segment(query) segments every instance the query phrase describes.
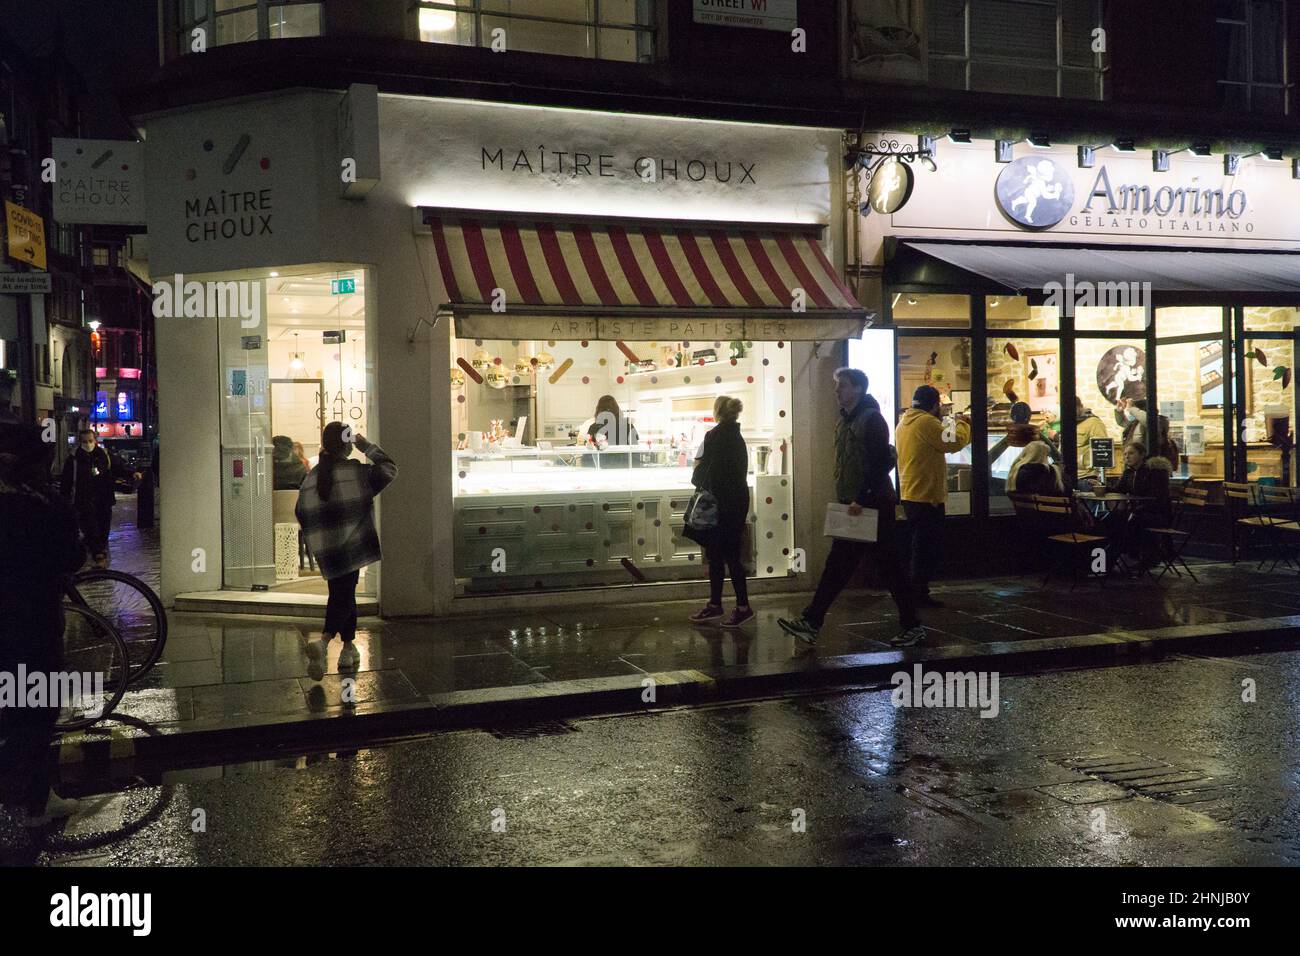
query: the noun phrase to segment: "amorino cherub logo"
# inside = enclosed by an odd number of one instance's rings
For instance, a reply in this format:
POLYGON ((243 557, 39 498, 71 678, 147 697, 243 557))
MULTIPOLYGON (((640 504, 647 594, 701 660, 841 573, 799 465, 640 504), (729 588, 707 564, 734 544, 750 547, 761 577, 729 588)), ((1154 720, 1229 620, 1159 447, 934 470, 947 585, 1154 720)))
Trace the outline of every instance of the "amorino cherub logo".
POLYGON ((1052 159, 1042 156, 1029 156, 1017 160, 1007 165, 998 177, 995 188, 998 205, 1006 216, 1019 225, 1031 229, 1046 229, 1059 223, 1072 209, 1074 198, 1074 187, 1067 170, 1052 159))

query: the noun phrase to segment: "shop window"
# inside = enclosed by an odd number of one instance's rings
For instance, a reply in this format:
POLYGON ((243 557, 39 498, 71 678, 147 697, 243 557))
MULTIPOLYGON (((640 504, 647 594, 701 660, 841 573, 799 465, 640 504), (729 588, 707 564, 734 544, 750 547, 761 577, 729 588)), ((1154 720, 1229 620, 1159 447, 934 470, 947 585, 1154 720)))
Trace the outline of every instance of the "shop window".
POLYGON ((1025 296, 986 296, 986 325, 990 329, 1029 330, 1056 330, 1059 326, 1059 309, 1055 306, 1031 305, 1025 296))
MULTIPOLYGON (((926 336, 900 335, 897 346, 898 354, 897 373, 899 421, 911 407, 912 398, 917 388, 928 384, 941 392, 945 414, 970 414, 972 400, 971 387, 971 339, 959 336, 930 337, 926 336)), ((946 454, 947 468, 947 512, 950 516, 971 514, 972 470, 971 448, 968 444, 964 449, 946 454)))
POLYGON ((1291 340, 1247 339, 1244 344, 1246 376, 1246 400, 1241 437, 1245 448, 1247 480, 1270 484, 1295 485, 1295 469, 1292 463, 1292 448, 1295 426, 1295 409, 1293 371, 1293 344, 1291 340))
POLYGON ((1199 306, 1197 307, 1163 307, 1156 310, 1156 332, 1159 337, 1169 337, 1201 333, 1216 335, 1222 334, 1223 310, 1218 306, 1199 306))
POLYGON ((682 514, 690 497, 695 454, 713 422, 714 401, 725 394, 745 403, 739 422, 748 447, 752 541, 751 564, 757 577, 783 576, 790 572, 793 551, 792 418, 789 342, 635 342, 454 339, 449 383, 453 432, 449 437, 455 516, 455 571, 460 592, 569 588, 647 580, 699 579, 703 573, 698 546, 682 536, 682 514))
POLYGON ((1120 461, 1124 433, 1128 425, 1128 419, 1117 412, 1119 400, 1144 402, 1147 396, 1144 341, 1139 339, 1080 339, 1075 340, 1076 394, 1083 406, 1097 421, 1084 427, 1085 416, 1076 423, 1076 460, 1080 475, 1094 469, 1090 444, 1091 438, 1110 438, 1114 443, 1116 464, 1120 461))
POLYGON ((570 56, 638 62, 654 61, 656 5, 648 0, 451 0, 447 2, 420 2, 412 5, 420 40, 427 42, 490 46, 499 37, 507 49, 570 56))
POLYGON ((894 326, 901 327, 970 328, 970 297, 965 295, 957 295, 901 292, 892 294, 892 314, 894 326))
POLYGON ((1074 310, 1076 328, 1080 330, 1111 331, 1143 331, 1146 326, 1146 315, 1144 306, 1140 304, 1124 306, 1077 306, 1074 310))
POLYGON ((1101 99, 1106 54, 1093 51, 1093 31, 1101 25, 1101 0, 926 0, 929 77, 933 85, 976 91, 1101 99))
POLYGON ((1246 307, 1244 311, 1244 328, 1248 331, 1293 332, 1300 324, 1300 309, 1288 307, 1246 307))
POLYGON ((1161 344, 1157 346, 1157 381, 1161 415, 1168 421, 1169 436, 1177 450, 1178 461, 1172 462, 1176 475, 1208 481, 1222 481, 1225 474, 1224 403, 1232 400, 1225 387, 1224 360, 1221 338, 1214 338, 1186 343, 1161 344))
POLYGON ((1047 456, 1049 463, 1057 465, 1064 476, 1064 461, 1058 448, 1061 423, 1060 379, 1060 343, 1056 339, 1012 338, 988 338, 986 345, 989 395, 987 441, 989 452, 990 478, 989 482, 990 514, 1009 513, 1013 510, 1008 494, 1015 490, 1013 472, 1017 473, 1026 461, 1037 458, 1040 449, 1027 449, 1030 442, 1044 437, 1051 449, 1047 456))

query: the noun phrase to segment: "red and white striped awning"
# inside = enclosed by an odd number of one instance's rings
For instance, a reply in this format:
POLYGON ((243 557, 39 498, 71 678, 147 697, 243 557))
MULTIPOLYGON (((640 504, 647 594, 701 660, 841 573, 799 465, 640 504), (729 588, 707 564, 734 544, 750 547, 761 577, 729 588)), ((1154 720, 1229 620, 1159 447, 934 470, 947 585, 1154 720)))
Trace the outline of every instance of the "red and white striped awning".
POLYGON ((487 312, 496 300, 496 312, 541 314, 672 316, 726 314, 758 317, 863 319, 865 313, 828 259, 819 242, 820 226, 780 226, 740 223, 677 223, 651 219, 591 221, 574 218, 427 208, 422 211, 431 231, 450 310, 459 315, 487 312))

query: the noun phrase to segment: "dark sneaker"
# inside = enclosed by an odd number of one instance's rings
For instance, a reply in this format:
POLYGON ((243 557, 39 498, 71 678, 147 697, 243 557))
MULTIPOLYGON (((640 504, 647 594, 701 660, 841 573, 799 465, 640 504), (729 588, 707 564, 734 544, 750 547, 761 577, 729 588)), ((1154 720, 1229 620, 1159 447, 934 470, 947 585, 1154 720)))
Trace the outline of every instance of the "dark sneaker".
POLYGON ((912 646, 920 642, 925 638, 926 634, 924 626, 918 625, 904 631, 890 640, 890 644, 895 647, 907 647, 912 646))
POLYGON ((818 638, 820 628, 805 618, 801 617, 792 620, 779 618, 778 623, 783 630, 809 644, 815 644, 818 638))
POLYGON ((717 619, 723 617, 724 611, 722 605, 707 604, 704 608, 690 615, 688 619, 692 623, 706 623, 717 619))
POLYGON ((740 627, 749 621, 755 618, 756 614, 751 608, 742 609, 738 607, 721 622, 720 626, 726 628, 736 628, 740 627))

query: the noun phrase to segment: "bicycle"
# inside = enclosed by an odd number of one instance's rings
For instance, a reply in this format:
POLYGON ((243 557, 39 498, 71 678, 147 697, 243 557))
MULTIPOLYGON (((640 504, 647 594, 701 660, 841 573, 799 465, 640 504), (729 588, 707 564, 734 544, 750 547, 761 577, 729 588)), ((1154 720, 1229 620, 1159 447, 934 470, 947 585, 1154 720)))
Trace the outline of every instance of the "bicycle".
POLYGON ((90 569, 76 572, 68 582, 64 593, 72 605, 92 610, 109 621, 125 645, 129 667, 127 683, 135 683, 157 663, 164 649, 167 635, 167 620, 161 600, 144 582, 127 573, 109 569, 90 569))
POLYGON ((130 662, 126 643, 110 621, 83 604, 65 603, 63 607, 64 619, 62 669, 58 675, 48 675, 49 695, 58 699, 61 711, 55 723, 55 730, 64 732, 84 729, 107 717, 121 701, 130 680, 130 662))

